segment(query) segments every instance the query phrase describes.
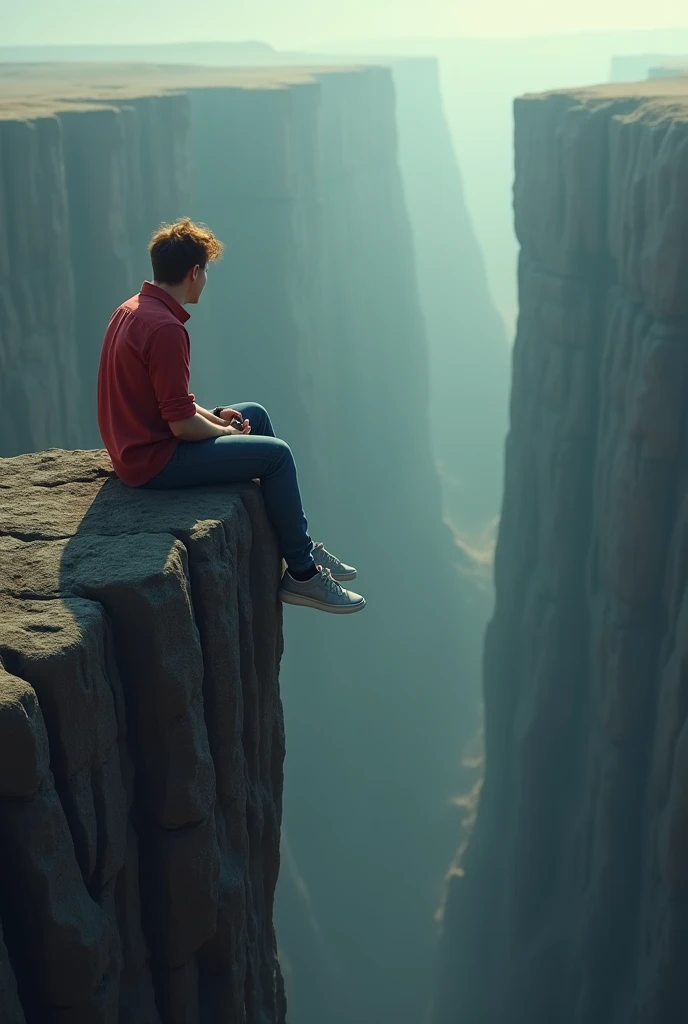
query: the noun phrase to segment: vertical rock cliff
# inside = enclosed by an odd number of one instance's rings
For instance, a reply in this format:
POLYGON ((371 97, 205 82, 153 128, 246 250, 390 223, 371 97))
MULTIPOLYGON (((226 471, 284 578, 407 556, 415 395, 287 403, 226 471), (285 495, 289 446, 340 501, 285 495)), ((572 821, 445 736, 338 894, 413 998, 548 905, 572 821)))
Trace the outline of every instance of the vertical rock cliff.
POLYGON ((0 1020, 9 1024, 118 1024, 219 1024, 228 1020, 250 1024, 285 1024, 285 1003, 271 918, 278 871, 284 741, 278 674, 282 646, 281 615, 276 597, 280 560, 256 485, 160 496, 127 490, 114 480, 103 453, 52 453, 0 461, 0 844, 3 853, 0 880, 0 1020))
POLYGON ((688 350, 688 178, 688 85, 677 80, 528 98, 516 103, 516 225, 521 244, 519 329, 516 343, 504 506, 496 562, 496 611, 487 636, 485 663, 485 776, 476 825, 447 899, 440 987, 434 1019, 439 1024, 552 1024, 675 1024, 688 1014, 683 968, 687 952, 685 750, 686 743, 685 616, 687 585, 688 440, 685 408, 688 350))
POLYGON ((65 184, 62 124, 53 116, 37 116, 29 121, 3 109, 0 102, 0 341, 0 456, 57 445, 76 446, 83 438, 83 423, 79 412, 83 395, 74 338, 75 327, 74 280, 69 251, 69 214, 65 184))
POLYGON ((0 457, 52 447, 99 446, 95 413, 95 380, 104 326, 121 297, 133 294, 149 271, 145 245, 156 225, 188 207, 188 101, 185 94, 129 95, 115 104, 107 94, 126 90, 111 85, 103 102, 87 82, 78 84, 67 75, 53 82, 49 66, 25 84, 16 71, 0 70, 0 214, 3 226, 0 252, 0 457))

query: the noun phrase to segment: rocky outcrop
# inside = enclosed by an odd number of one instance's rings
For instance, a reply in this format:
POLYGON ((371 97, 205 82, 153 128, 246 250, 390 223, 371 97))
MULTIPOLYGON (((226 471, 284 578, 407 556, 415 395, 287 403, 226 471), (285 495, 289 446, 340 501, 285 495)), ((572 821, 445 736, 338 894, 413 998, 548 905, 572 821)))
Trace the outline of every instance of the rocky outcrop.
POLYGON ((520 279, 521 312, 516 346, 504 506, 496 562, 496 611, 487 636, 485 666, 486 771, 475 829, 450 888, 445 912, 442 978, 434 1021, 471 1024, 610 1024, 674 1024, 688 1013, 683 971, 686 954, 685 648, 688 424, 684 413, 688 375, 688 189, 686 184, 688 85, 680 80, 527 98, 516 103, 516 224, 521 244, 520 279))
POLYGON ((0 1020, 15 1023, 161 1024, 233 1021, 255 1024, 285 1024, 285 1005, 271 917, 278 872, 284 741, 278 678, 282 641, 277 591, 280 561, 256 484, 169 496, 126 490, 114 479, 104 453, 55 452, 0 461, 0 843, 3 852, 0 879, 0 1020))

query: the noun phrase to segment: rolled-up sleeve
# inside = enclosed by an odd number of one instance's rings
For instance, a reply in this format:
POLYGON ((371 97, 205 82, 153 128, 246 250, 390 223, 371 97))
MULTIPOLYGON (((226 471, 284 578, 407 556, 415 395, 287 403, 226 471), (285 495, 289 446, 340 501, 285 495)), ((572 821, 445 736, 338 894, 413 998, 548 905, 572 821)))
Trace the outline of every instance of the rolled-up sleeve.
POLYGON ((161 326, 150 336, 148 346, 148 365, 150 378, 154 389, 161 415, 168 422, 180 421, 194 416, 196 412, 195 396, 189 392, 190 376, 190 347, 188 335, 182 324, 161 326))

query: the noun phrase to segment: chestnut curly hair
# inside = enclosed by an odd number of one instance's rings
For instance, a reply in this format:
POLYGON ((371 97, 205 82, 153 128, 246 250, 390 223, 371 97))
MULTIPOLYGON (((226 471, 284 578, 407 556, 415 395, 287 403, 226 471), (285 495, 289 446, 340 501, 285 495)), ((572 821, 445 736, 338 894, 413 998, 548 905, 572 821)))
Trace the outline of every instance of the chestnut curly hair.
POLYGON ((171 285, 179 284, 194 266, 206 267, 208 262, 220 259, 224 246, 205 225, 193 223, 188 217, 171 224, 162 224, 150 239, 149 252, 155 281, 171 285))

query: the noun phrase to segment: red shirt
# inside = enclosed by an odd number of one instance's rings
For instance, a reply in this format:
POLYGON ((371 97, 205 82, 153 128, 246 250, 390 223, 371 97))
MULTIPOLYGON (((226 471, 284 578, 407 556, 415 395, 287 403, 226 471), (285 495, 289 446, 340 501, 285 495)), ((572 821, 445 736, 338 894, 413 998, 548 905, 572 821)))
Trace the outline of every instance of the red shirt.
POLYGON ((140 486, 155 477, 171 459, 178 442, 167 423, 188 418, 196 413, 195 398, 189 392, 190 370, 190 341, 185 325, 190 316, 179 303, 164 290, 145 281, 140 293, 123 303, 112 315, 104 339, 99 368, 97 396, 99 430, 118 477, 128 486, 140 486))

